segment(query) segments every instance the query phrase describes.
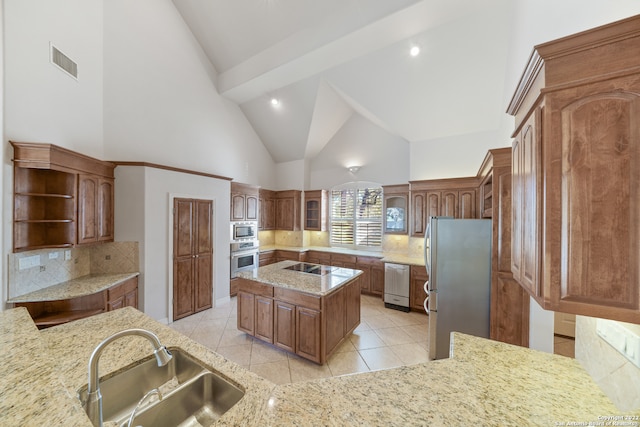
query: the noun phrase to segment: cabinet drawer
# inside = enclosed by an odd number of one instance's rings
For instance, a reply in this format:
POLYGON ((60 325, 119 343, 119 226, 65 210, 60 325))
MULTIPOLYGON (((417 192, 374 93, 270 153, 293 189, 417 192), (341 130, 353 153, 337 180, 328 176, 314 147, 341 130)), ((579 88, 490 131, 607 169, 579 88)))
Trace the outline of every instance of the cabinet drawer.
POLYGON ((369 266, 383 268, 383 263, 380 258, 374 257, 366 257, 358 256, 357 259, 357 264, 362 265, 367 265, 369 266))
POLYGON ((333 253, 335 254, 331 254, 331 261, 332 263, 336 262, 343 263, 350 263, 355 264, 357 259, 358 258, 354 255, 338 254, 333 253))
POLYGON ((298 291, 280 288, 274 288, 274 299, 284 301, 297 306, 303 306, 312 309, 316 310, 320 310, 321 302, 320 297, 304 294, 298 291))
POLYGON ((246 279, 242 278, 237 278, 237 288, 238 292, 244 292, 252 294, 259 296, 270 297, 274 297, 274 287, 270 285, 261 283, 246 279))
POLYGON ((111 301, 119 298, 133 291, 137 288, 138 284, 137 276, 112 287, 107 290, 108 300, 111 301))

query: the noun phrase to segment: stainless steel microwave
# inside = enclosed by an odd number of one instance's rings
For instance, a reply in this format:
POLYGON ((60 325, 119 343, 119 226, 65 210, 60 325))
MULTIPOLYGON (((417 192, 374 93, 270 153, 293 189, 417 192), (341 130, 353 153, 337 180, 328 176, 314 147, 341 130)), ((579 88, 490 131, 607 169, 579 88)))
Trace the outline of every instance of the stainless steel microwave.
POLYGON ((239 242, 253 240, 257 240, 258 236, 258 222, 231 222, 230 231, 231 237, 230 235, 231 242, 239 242))

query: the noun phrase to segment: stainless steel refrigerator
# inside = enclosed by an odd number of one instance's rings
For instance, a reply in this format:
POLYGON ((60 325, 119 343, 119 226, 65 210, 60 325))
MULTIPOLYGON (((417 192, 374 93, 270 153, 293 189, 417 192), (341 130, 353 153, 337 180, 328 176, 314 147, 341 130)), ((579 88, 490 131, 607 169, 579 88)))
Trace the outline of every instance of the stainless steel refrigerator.
POLYGON ((425 304, 429 311, 429 359, 449 358, 450 334, 453 331, 489 338, 490 316, 491 261, 491 220, 473 219, 455 219, 451 217, 430 217, 425 237, 425 262, 429 278, 425 286, 427 293, 425 304))

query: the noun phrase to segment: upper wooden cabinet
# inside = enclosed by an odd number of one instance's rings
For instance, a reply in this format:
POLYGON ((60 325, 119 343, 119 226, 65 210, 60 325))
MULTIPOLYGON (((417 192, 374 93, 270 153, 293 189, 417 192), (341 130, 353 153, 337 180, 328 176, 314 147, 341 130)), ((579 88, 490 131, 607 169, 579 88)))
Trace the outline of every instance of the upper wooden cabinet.
POLYGON ((384 228, 383 230, 385 234, 408 234, 409 212, 409 184, 403 185, 397 185, 383 186, 384 204, 384 228))
POLYGON ((51 144, 10 142, 14 149, 14 228, 13 243, 14 251, 21 251, 48 248, 70 247, 81 244, 112 241, 114 237, 114 164, 98 160, 51 144))
POLYGON ((276 215, 275 210, 275 192, 270 190, 260 189, 259 192, 259 199, 258 203, 259 217, 258 226, 259 230, 275 230, 275 219, 276 215))
POLYGON ((77 243, 82 244, 111 241, 113 241, 114 237, 113 221, 114 180, 92 175, 81 174, 78 178, 78 212, 77 243))
POLYGON ((275 208, 276 214, 276 230, 282 230, 299 231, 301 228, 301 198, 302 192, 298 190, 288 190, 284 191, 279 191, 275 192, 275 200, 276 204, 275 208))
POLYGON ((477 218, 477 199, 478 177, 466 177, 462 178, 416 181, 410 181, 410 219, 412 237, 423 237, 425 232, 428 218, 432 216, 450 216, 456 218, 477 218))
POLYGON ((231 202, 230 221, 258 221, 259 217, 259 205, 258 201, 259 195, 258 187, 235 182, 231 182, 231 202))
POLYGON ((508 110, 516 119, 513 147, 512 271, 516 280, 546 309, 557 311, 640 323, 640 204, 637 196, 640 185, 640 132, 640 15, 535 47, 508 110))
POLYGON ((313 190, 304 192, 304 207, 305 221, 304 226, 305 230, 318 231, 327 231, 328 203, 327 190, 313 190))

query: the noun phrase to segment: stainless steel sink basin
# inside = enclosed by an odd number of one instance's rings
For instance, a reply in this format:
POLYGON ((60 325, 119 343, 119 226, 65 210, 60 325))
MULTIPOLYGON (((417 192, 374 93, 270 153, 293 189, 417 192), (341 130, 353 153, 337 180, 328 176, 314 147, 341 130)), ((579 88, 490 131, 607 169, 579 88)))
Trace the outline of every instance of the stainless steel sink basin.
POLYGON ((149 406, 137 413, 131 425, 136 426, 170 427, 179 426, 208 426, 212 424, 239 401, 243 397, 244 392, 222 378, 211 373, 204 373, 165 397, 154 405, 149 406))
MULTIPOLYGON (((190 393, 190 399, 216 402, 228 395, 239 396, 225 411, 235 404, 245 393, 221 377, 212 372, 199 362, 180 349, 170 349, 173 358, 166 366, 158 367, 155 359, 152 355, 141 363, 137 362, 119 371, 113 375, 106 376, 100 379, 99 384, 102 396, 103 416, 103 423, 110 422, 125 426, 132 412, 144 396, 152 389, 159 389, 164 397, 162 401, 157 402, 157 397, 146 402, 138 410, 140 417, 143 412, 143 408, 151 409, 153 405, 167 401, 184 386, 190 393), (203 374, 210 379, 202 380, 203 374), (202 397, 197 396, 200 391, 202 397), (196 383, 201 385, 198 389, 196 383), (207 391, 206 386, 211 386, 207 391)), ((84 403, 87 398, 87 386, 78 391, 78 399, 84 403)), ((161 425, 153 423, 148 425, 161 425)))

